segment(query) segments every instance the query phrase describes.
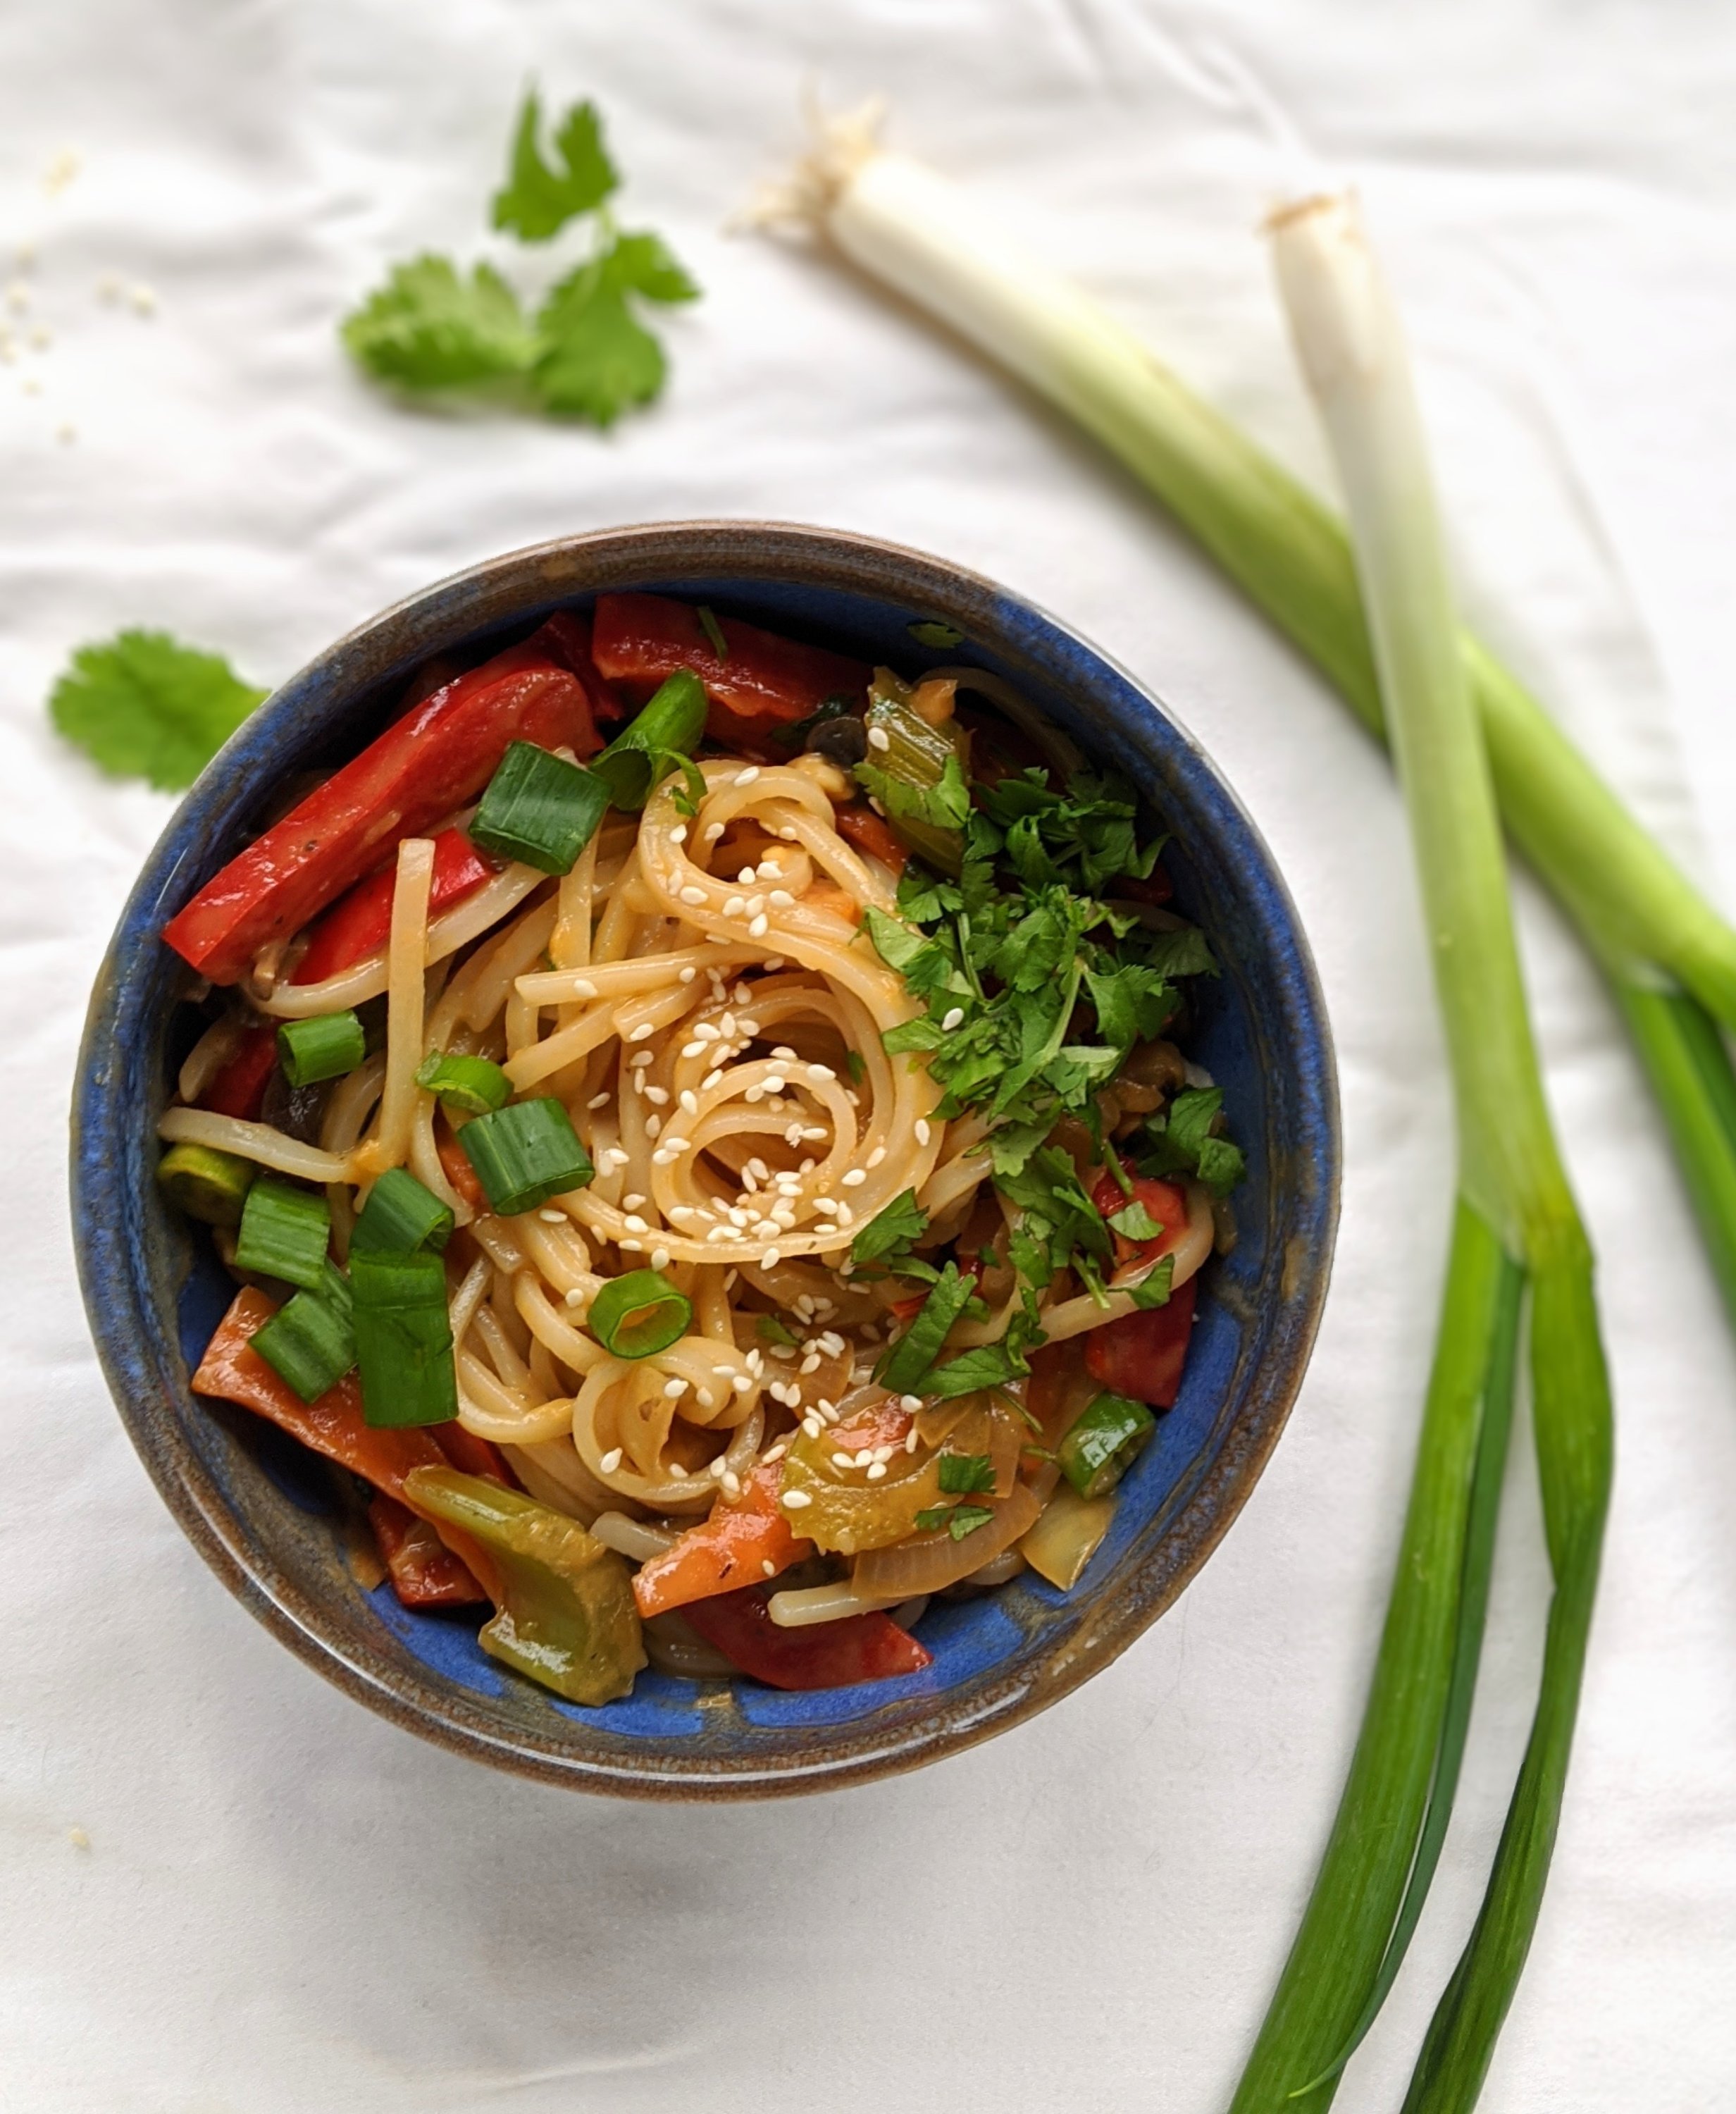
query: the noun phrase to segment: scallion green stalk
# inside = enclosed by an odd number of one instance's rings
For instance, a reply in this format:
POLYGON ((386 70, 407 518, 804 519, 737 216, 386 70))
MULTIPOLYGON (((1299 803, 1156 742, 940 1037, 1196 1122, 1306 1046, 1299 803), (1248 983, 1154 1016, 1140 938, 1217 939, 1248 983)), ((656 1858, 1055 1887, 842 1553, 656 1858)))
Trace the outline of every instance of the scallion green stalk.
POLYGON ((1524 999, 1488 761, 1460 647, 1424 443, 1401 333, 1350 200, 1319 198, 1279 218, 1274 240, 1279 273, 1301 363, 1319 405, 1345 492, 1389 733, 1406 801, 1455 1092, 1460 1192, 1444 1313, 1398 1572, 1353 1768, 1311 1901, 1236 2097, 1232 2114, 1318 2113, 1396 1970, 1437 1857, 1463 1744, 1482 1621, 1522 1295, 1528 1291, 1533 1422, 1555 1586, 1537 1718, 1477 1925, 1437 2014, 1405 2102, 1406 2114, 1460 2114, 1474 2103, 1534 1928, 1560 1806, 1607 1508, 1611 1448, 1610 1407, 1586 1242, 1549 1123, 1524 999))
MULTIPOLYGON (((936 318, 1078 422, 1141 481, 1273 624, 1320 668, 1372 733, 1385 734, 1382 702, 1349 542, 1340 519, 1276 460, 1192 391, 1135 336, 1009 235, 957 186, 911 158, 882 151, 861 120, 838 120, 765 212, 766 219, 796 218, 820 231, 852 262, 936 318)), ((1729 1308, 1736 1317, 1736 1076, 1711 1018, 1736 1029, 1736 931, 1704 899, 1512 673, 1476 638, 1460 630, 1457 646, 1479 715, 1501 814, 1511 838, 1566 909, 1612 984, 1670 1129, 1729 1308)))

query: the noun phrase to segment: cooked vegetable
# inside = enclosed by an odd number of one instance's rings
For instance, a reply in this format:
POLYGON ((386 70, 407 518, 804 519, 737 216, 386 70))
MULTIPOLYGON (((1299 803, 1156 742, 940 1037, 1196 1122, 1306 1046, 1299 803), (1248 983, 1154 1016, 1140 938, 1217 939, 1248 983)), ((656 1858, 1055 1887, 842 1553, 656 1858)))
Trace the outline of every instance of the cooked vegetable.
POLYGON ((1190 1278, 1163 1304, 1120 1317, 1090 1332, 1085 1341, 1085 1362, 1091 1377, 1114 1393, 1161 1408, 1172 1407, 1179 1393, 1195 1314, 1197 1280, 1190 1278))
POLYGON ((217 751, 267 693, 240 679, 222 657, 187 647, 165 633, 133 629, 123 631, 111 641, 78 647, 51 693, 48 707, 55 727, 112 776, 142 778, 162 790, 180 791, 190 785, 217 751))
POLYGON ((222 870, 164 929, 164 938, 199 972, 220 985, 237 982, 267 941, 290 937, 376 866, 404 837, 416 835, 482 790, 511 741, 522 739, 546 748, 569 747, 582 758, 599 748, 588 689, 569 665, 573 633, 550 625, 445 685, 410 710, 222 870))
POLYGON ((290 1086, 299 1088, 349 1073, 362 1063, 366 1055, 366 1036, 357 1013, 348 1010, 288 1021, 277 1027, 276 1035, 280 1060, 290 1086))
POLYGON ((951 1329, 975 1294, 975 1278, 961 1274, 955 1265, 948 1263, 932 1287, 919 1311, 882 1358, 875 1376, 891 1393, 913 1391, 933 1365, 951 1329))
MULTIPOLYGON (((307 947, 292 971, 290 982, 302 986, 322 982, 386 949, 389 935, 396 872, 395 862, 359 881, 313 925, 307 947)), ((431 918, 464 900, 492 877, 496 870, 464 831, 452 827, 435 835, 428 908, 431 918)))
POLYGON ((774 1624, 766 1607, 771 1589, 768 1584, 702 1599, 683 1607, 683 1617, 694 1630, 739 1668, 772 1686, 793 1691, 830 1688, 918 1672, 932 1663, 932 1654, 884 1613, 870 1613, 811 1627, 785 1628, 774 1624))
POLYGON ((629 1272, 605 1282, 592 1301, 587 1316, 587 1325, 599 1343, 614 1356, 629 1360, 642 1358, 665 1349, 686 1334, 693 1316, 691 1302, 665 1277, 652 1269, 629 1272))
POLYGON ((259 1119, 267 1086, 279 1059, 275 1025, 267 1023, 248 1027, 243 1032, 237 1048, 197 1099, 201 1108, 249 1121, 259 1119))
POLYGON ((633 1578, 633 1591, 642 1615, 647 1617, 771 1577, 814 1554, 813 1542, 796 1534, 778 1504, 780 1476, 778 1463, 761 1463, 743 1483, 740 1499, 720 1501, 706 1520, 678 1535, 665 1552, 643 1563, 633 1578))
POLYGON ((1106 1496, 1115 1488, 1154 1434, 1156 1422, 1144 1402, 1106 1391, 1097 1397, 1065 1436, 1058 1454, 1062 1472, 1080 1497, 1090 1500, 1106 1496))
POLYGON ((328 1260, 324 1265, 318 1289, 299 1289, 281 1309, 263 1319, 253 1337, 253 1349, 304 1403, 315 1402, 336 1385, 357 1362, 349 1280, 328 1260))
POLYGON ((555 876, 568 872, 596 829, 609 804, 609 787, 599 776, 529 742, 510 743, 486 790, 469 828, 473 841, 503 860, 516 860, 555 876))
POLYGON ((574 1702, 595 1706, 629 1692, 635 1673, 646 1663, 627 1564, 574 1521, 522 1494, 451 1468, 430 1466, 414 1468, 404 1480, 405 1499, 479 1544, 492 1558, 498 1582, 496 1613, 479 1634, 484 1650, 574 1702))
POLYGON ((382 1492, 377 1494, 368 1506, 368 1520, 397 1598, 408 1608, 470 1605, 487 1599, 487 1595, 460 1558, 441 1542, 436 1529, 398 1500, 382 1492))
POLYGON ((1301 363, 1320 408, 1345 491, 1390 734, 1409 812, 1455 1092, 1460 1188, 1441 1334, 1387 1628, 1352 1769, 1309 1906, 1233 2105, 1240 2112, 1324 2104, 1396 1971, 1428 1884, 1452 1797, 1481 1631, 1493 1533, 1478 1533, 1478 1489, 1498 1489, 1505 1441, 1521 1304, 1528 1291, 1534 1436, 1555 1581, 1537 1713, 1476 1928, 1437 2011, 1405 2102, 1412 2110, 1469 2109, 1476 2098, 1531 1939, 1559 1816, 1607 1509, 1611 1444, 1610 1398, 1592 1285, 1592 1260, 1551 1132, 1525 1007, 1489 767, 1460 647, 1422 431, 1399 326, 1350 199, 1318 198, 1277 222, 1275 255, 1301 363))
POLYGON ((913 708, 905 689, 879 672, 866 720, 866 755, 855 767, 854 775, 907 846, 938 871, 957 878, 964 853, 962 831, 971 805, 961 753, 953 730, 936 728, 913 708))
POLYGON ((363 1247, 352 1250, 349 1273, 356 1354, 366 1419, 370 1425, 388 1428, 441 1424, 457 1416, 458 1402, 445 1268, 437 1255, 422 1248, 407 1253, 363 1247))
POLYGON ((323 1281, 331 1231, 331 1210, 323 1193, 299 1187, 266 1174, 254 1181, 247 1193, 235 1251, 237 1269, 278 1279, 306 1289, 318 1290, 323 1281))
MULTIPOLYGON (((1164 367, 1136 337, 1015 240, 957 187, 912 160, 879 150, 858 122, 834 126, 788 194, 784 210, 818 224, 840 250, 1071 415, 1138 478, 1282 633, 1317 665, 1373 734, 1385 730, 1382 694, 1348 540, 1341 521, 1295 478, 1164 367)), ((1615 989, 1666 1119, 1727 1304, 1736 1313, 1736 1073, 1705 1014, 1736 1029, 1736 932, 1683 876, 1518 680, 1479 639, 1461 631, 1457 650, 1479 716, 1501 811, 1514 842, 1554 892, 1615 989)))
POLYGON ((404 1169, 390 1169, 375 1181, 356 1220, 350 1238, 351 1254, 373 1251, 392 1254, 409 1254, 420 1249, 443 1251, 455 1226, 455 1212, 404 1169))
POLYGON ((564 1105, 551 1096, 521 1100, 465 1123, 458 1139, 495 1212, 509 1215, 537 1208, 554 1197, 590 1184, 596 1169, 577 1136, 564 1105))
POLYGON ((943 1515, 934 1521, 917 1520, 923 1532, 898 1543, 868 1550, 857 1558, 852 1575, 857 1590, 867 1597, 891 1601, 939 1591, 966 1577, 1017 1542, 1035 1522, 1041 1508, 1029 1484, 1016 1484, 1006 1499, 992 1505, 966 1504, 937 1509, 943 1515))
POLYGON ((642 810, 651 789, 670 770, 683 764, 705 735, 707 711, 706 693, 698 677, 684 667, 669 675, 641 711, 596 759, 593 769, 616 808, 632 813, 642 810))
POLYGON ((1018 1542, 1018 1549, 1031 1567, 1060 1590, 1067 1592, 1076 1585, 1107 1534, 1112 1521, 1116 1502, 1112 1494, 1088 1499, 1065 1483, 1055 1491, 1037 1521, 1018 1542))
POLYGON ((511 1096, 511 1082, 503 1068, 491 1060, 474 1055, 436 1054, 427 1057, 416 1072, 417 1084, 433 1093, 447 1106, 470 1114, 484 1114, 501 1108, 511 1096))
POLYGON ((158 1163, 156 1178, 166 1194, 191 1217, 217 1226, 233 1226, 240 1224, 247 1195, 258 1173, 255 1164, 212 1147, 186 1143, 172 1146, 158 1163))

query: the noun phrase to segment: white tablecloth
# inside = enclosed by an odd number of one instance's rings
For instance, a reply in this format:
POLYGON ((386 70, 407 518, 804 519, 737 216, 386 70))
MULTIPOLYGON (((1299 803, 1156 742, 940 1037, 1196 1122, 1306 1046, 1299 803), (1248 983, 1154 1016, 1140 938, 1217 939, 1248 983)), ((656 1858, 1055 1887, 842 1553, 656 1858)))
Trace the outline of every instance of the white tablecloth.
MULTIPOLYGON (((1281 177, 1269 108, 1358 178, 1411 319, 1469 601, 1645 808, 1731 890, 1736 741, 1724 707, 1736 455, 1734 21, 1727 10, 1587 9, 1542 0, 1167 7, 1129 0, 704 0, 603 8, 528 0, 304 0, 297 6, 65 0, 0 12, 0 278, 30 240, 16 363, 0 366, 0 938, 11 1195, 2 1251, 9 1470, 0 1497, 0 2103, 32 2114, 595 2110, 597 2114, 1222 2107, 1291 1935, 1341 1778, 1383 1603, 1432 1336, 1450 1185, 1446 1098, 1400 812, 1385 765, 1322 689, 1090 448, 843 271, 720 229, 752 185, 796 149, 803 78, 840 101, 885 89, 898 139, 969 181, 1311 474, 1322 460, 1285 353, 1254 226, 1281 177), (1132 666, 1206 742, 1271 837, 1314 943, 1339 1043, 1347 1151, 1343 1228, 1327 1324, 1291 1430, 1238 1526, 1175 1611, 1119 1663, 1048 1715, 941 1768, 872 1788, 760 1808, 660 1809, 566 1796, 446 1757, 369 1715, 295 1661, 224 1594, 170 1522, 112 1415, 85 1336, 65 1224, 63 1107, 90 972, 167 800, 103 780, 51 734, 41 701, 71 647, 132 622, 167 625, 270 682, 370 611, 462 563, 567 528, 692 514, 767 515, 844 524, 949 553, 1037 597, 1132 666), (595 93, 628 177, 624 217, 664 229, 707 292, 668 327, 674 372, 665 402, 611 433, 395 410, 345 367, 333 325, 388 260, 425 245, 475 253, 517 92, 533 71, 555 99, 595 93), (96 297, 105 274, 155 294, 154 314, 96 297), (57 196, 39 179, 66 148, 83 167, 57 196)), ((1736 1359, 1639 1074, 1587 963, 1529 891, 1524 936, 1555 1102, 1598 1249, 1620 1421, 1619 1482, 1578 1748, 1548 1904, 1485 2103, 1505 2114, 1668 2114, 1727 2103, 1736 2051, 1736 1359)), ((1528 1449, 1519 1444, 1461 1811, 1410 1964, 1338 2104, 1388 2110, 1474 1908, 1531 1707, 1545 1580, 1528 1449)))

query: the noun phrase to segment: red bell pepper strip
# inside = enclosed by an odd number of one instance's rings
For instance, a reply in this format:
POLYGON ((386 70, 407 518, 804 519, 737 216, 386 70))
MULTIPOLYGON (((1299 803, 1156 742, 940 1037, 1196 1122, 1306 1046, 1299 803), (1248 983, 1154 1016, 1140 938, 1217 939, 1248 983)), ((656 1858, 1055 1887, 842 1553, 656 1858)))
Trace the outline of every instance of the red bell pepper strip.
POLYGON ((277 1060, 276 1027, 269 1023, 247 1029, 235 1051, 208 1083, 198 1105, 207 1110, 248 1121, 258 1119, 266 1088, 277 1060))
POLYGON ((910 853, 886 821, 865 803, 858 803, 843 807, 834 811, 834 826, 838 834, 861 852, 885 865, 894 875, 902 876, 910 853))
POLYGON ((450 1187, 478 1215, 487 1214, 493 1209, 465 1151, 448 1128, 436 1128, 436 1144, 441 1169, 450 1187))
MULTIPOLYGON (((311 1449, 337 1462, 427 1519, 404 1490, 405 1478, 416 1467, 448 1468, 450 1457, 429 1427, 375 1428, 363 1422, 359 1377, 352 1372, 311 1405, 304 1402, 251 1348, 251 1338, 275 1310, 273 1302, 254 1287, 240 1290, 209 1343, 190 1384, 195 1392, 233 1402, 272 1421, 311 1449)), ((461 1532, 435 1520, 441 1539, 461 1560, 498 1605, 496 1569, 485 1553, 461 1532)))
MULTIPOLYGON (((389 864, 359 881, 313 925, 308 946, 289 981, 296 986, 322 982, 386 948, 396 877, 395 864, 389 864)), ((500 871, 456 828, 441 831, 435 838, 429 902, 431 918, 463 900, 500 871)))
POLYGON ((744 1485, 741 1499, 734 1503, 720 1501, 706 1520, 681 1534, 665 1553, 646 1562, 634 1576, 632 1587, 642 1616, 646 1617, 729 1592, 776 1574, 814 1553, 812 1542, 793 1533, 779 1505, 781 1466, 761 1462, 744 1485))
POLYGON ((409 712, 223 869, 165 928, 163 937, 199 972, 220 985, 238 982, 262 945, 293 935, 381 862, 402 839, 423 830, 483 789, 510 742, 521 739, 590 757, 601 748, 587 685, 533 638, 459 677, 409 712))
POLYGON ((518 1482, 496 1446, 467 1429, 455 1420, 429 1428, 450 1465, 467 1474, 494 1480, 509 1489, 518 1489, 518 1482))
POLYGON ((875 1612, 797 1628, 781 1628, 773 1622, 769 1610, 770 1584, 697 1601, 683 1608, 684 1620, 737 1668, 774 1687, 788 1690, 825 1689, 914 1673, 932 1664, 932 1654, 884 1613, 875 1612))
POLYGON ((802 644, 726 616, 715 620, 728 652, 721 656, 694 606, 648 593, 600 595, 594 612, 591 652, 598 672, 642 702, 661 682, 682 668, 697 675, 710 702, 708 730, 713 739, 731 747, 757 748, 774 729, 808 717, 829 696, 864 697, 871 672, 866 666, 820 647, 802 644))
POLYGON ((379 1492, 369 1505, 368 1517, 377 1547, 399 1600, 408 1608, 456 1606, 486 1602, 487 1597, 466 1566, 440 1540, 434 1528, 395 1499, 379 1492))
POLYGON ((1132 1312, 1091 1331, 1085 1339, 1085 1364, 1090 1375, 1108 1389, 1154 1407, 1172 1407, 1178 1395, 1194 1319, 1198 1279, 1191 1277, 1174 1292, 1165 1306, 1132 1312))
POLYGON ((1131 1196, 1125 1194, 1112 1174, 1106 1169, 1099 1178, 1091 1192, 1091 1201, 1105 1220, 1132 1204, 1141 1205, 1162 1229, 1160 1234, 1143 1241, 1131 1239, 1112 1228, 1118 1270, 1131 1265, 1153 1263, 1178 1247, 1188 1229, 1188 1207, 1186 1192, 1176 1184, 1156 1177, 1131 1177, 1131 1196))

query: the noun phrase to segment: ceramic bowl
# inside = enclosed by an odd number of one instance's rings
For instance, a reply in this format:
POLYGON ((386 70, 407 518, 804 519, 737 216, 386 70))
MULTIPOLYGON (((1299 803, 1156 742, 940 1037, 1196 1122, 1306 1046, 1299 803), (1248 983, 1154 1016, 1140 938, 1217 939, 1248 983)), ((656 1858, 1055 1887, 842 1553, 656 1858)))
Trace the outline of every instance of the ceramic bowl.
POLYGON ((1235 1519, 1279 1435, 1308 1361, 1327 1284, 1337 1210, 1339 1142, 1331 1043, 1314 972, 1290 897, 1257 830, 1208 758, 1151 695, 1055 620, 981 577, 935 558, 837 532, 746 521, 660 524, 564 538, 483 563, 413 596, 333 644, 258 710, 202 776, 148 860, 97 979, 75 1088, 72 1187, 80 1270, 92 1329, 121 1416, 165 1500, 211 1567, 275 1635, 336 1684, 397 1723, 460 1754, 561 1784, 619 1794, 691 1798, 788 1794, 860 1781, 934 1759, 1020 1722, 1108 1664, 1172 1603, 1235 1519), (381 728, 415 667, 436 652, 479 658, 559 607, 622 588, 664 590, 911 672, 962 657, 1006 676, 1089 750, 1132 777, 1168 828, 1177 907, 1206 930, 1223 971, 1204 991, 1189 1051, 1225 1089, 1227 1114, 1249 1158, 1233 1252, 1208 1265, 1181 1397, 1124 1484, 1112 1532, 1076 1588, 1063 1596, 1029 1572, 992 1595, 934 1604, 917 1627, 934 1661, 921 1676, 820 1693, 779 1693, 750 1681, 688 1682, 646 1670, 630 1697, 596 1709, 564 1704, 482 1654, 473 1621, 404 1611, 387 1586, 364 1590, 345 1555, 327 1471, 262 1421, 191 1396, 187 1380, 230 1290, 204 1239, 163 1206, 154 1184, 155 1130, 186 1035, 180 964, 157 937, 162 925, 258 829, 286 773, 343 761, 381 728), (958 646, 925 644, 911 627, 940 624, 963 635, 958 646))

